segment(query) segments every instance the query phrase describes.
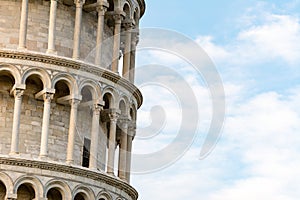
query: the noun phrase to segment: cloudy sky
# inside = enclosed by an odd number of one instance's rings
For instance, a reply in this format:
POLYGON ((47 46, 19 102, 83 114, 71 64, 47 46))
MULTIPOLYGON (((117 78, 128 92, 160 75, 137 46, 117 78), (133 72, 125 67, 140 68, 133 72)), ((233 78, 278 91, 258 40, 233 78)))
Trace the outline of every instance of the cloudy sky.
MULTIPOLYGON (((189 1, 173 0, 148 0, 147 10, 140 25, 142 29, 152 27, 169 30, 171 38, 182 38, 171 43, 165 48, 158 48, 163 40, 153 41, 152 46, 147 43, 150 50, 138 51, 137 83, 144 95, 144 103, 138 114, 138 130, 134 145, 134 152, 142 157, 153 156, 151 163, 144 162, 133 170, 132 184, 139 192, 141 200, 171 200, 194 199, 217 200, 263 200, 267 199, 278 200, 298 200, 300 196, 300 53, 300 0, 273 0, 265 1, 247 0, 217 0, 205 1, 193 0, 189 1), (215 102, 223 103, 212 94, 211 76, 203 71, 197 71, 191 60, 195 57, 205 57, 207 53, 214 65, 207 64, 212 71, 217 70, 225 92, 225 119, 222 123, 222 131, 215 147, 210 154, 201 157, 200 153, 209 134, 209 127, 218 125, 211 124, 214 115, 215 102), (192 43, 199 45, 206 53, 200 51, 193 51, 181 43, 187 36, 192 43), (181 53, 170 51, 175 46, 180 46, 181 53), (146 171, 141 170, 141 165, 146 171)), ((146 45, 142 42, 147 40, 147 35, 141 33, 140 46, 146 45)), ((139 157, 133 160, 134 165, 139 162, 139 157)))

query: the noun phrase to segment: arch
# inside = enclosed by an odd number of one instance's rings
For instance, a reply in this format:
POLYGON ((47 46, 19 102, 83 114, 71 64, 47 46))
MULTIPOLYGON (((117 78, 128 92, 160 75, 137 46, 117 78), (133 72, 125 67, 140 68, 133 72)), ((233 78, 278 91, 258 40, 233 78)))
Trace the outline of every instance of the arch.
MULTIPOLYGON (((118 95, 116 91, 113 87, 109 86, 108 85, 105 89, 104 87, 102 94, 103 94, 102 98, 105 102, 105 96, 109 97, 108 98, 109 108, 116 108, 116 100, 118 97, 118 95)), ((105 108, 107 106, 106 104, 105 108)))
POLYGON ((37 75, 43 83, 43 88, 51 88, 51 80, 49 75, 45 70, 38 68, 31 68, 27 70, 26 70, 23 75, 22 77, 21 84, 25 84, 28 77, 30 77, 32 75, 37 75))
POLYGON ((49 190, 48 191, 46 195, 47 200, 66 200, 63 196, 62 194, 64 193, 60 190, 56 188, 52 188, 49 190))
POLYGON ((114 4, 114 0, 108 0, 109 6, 108 11, 114 11, 115 7, 114 4))
POLYGON ((100 191, 97 196, 96 199, 97 200, 112 200, 113 198, 112 197, 107 191, 103 190, 104 191, 100 191))
POLYGON ((119 108, 121 112, 121 115, 124 115, 122 116, 126 115, 127 111, 127 109, 125 101, 123 99, 119 101, 119 108))
POLYGON ((55 179, 48 181, 45 185, 45 189, 44 196, 46 199, 48 192, 52 189, 56 189, 61 193, 62 197, 63 200, 66 200, 71 199, 72 195, 71 189, 70 188, 67 183, 63 182, 65 181, 54 180, 55 179))
POLYGON ((18 69, 13 65, 6 64, 0 63, 0 73, 4 71, 6 71, 10 73, 13 77, 15 81, 15 83, 20 84, 21 82, 21 75, 18 69))
POLYGON ((18 189, 21 185, 26 184, 30 185, 34 190, 36 198, 37 196, 38 198, 43 196, 43 186, 40 180, 37 178, 33 176, 27 176, 26 175, 19 177, 15 182, 15 183, 13 191, 14 194, 17 194, 18 189))
POLYGON ((133 17, 134 20, 137 27, 139 25, 140 13, 140 11, 138 7, 137 6, 134 10, 133 17))
POLYGON ((82 81, 79 88, 79 93, 81 94, 84 88, 87 88, 91 94, 92 96, 92 100, 96 100, 100 99, 101 95, 101 91, 99 86, 96 81, 91 80, 87 79, 87 80, 82 81))
POLYGON ((57 82, 62 81, 66 83, 69 88, 71 95, 77 95, 79 94, 78 90, 79 91, 78 85, 76 80, 72 75, 65 73, 60 73, 56 75, 52 80, 52 81, 51 85, 54 89, 57 82))
POLYGON ((132 18, 131 17, 131 12, 132 14, 131 10, 132 6, 130 5, 131 4, 126 1, 123 5, 122 8, 123 12, 125 12, 126 16, 125 18, 128 19, 132 18))
POLYGON ((80 194, 84 199, 85 200, 95 200, 95 195, 93 191, 89 188, 81 184, 77 186, 76 186, 73 191, 73 199, 75 200, 77 199, 75 199, 76 195, 80 194))
POLYGON ((136 121, 137 117, 137 110, 135 105, 133 103, 131 107, 130 106, 130 110, 129 113, 130 111, 130 116, 132 121, 136 121))
POLYGON ((7 195, 7 190, 5 185, 0 179, 0 200, 5 200, 5 199, 7 195))
POLYGON ((8 194, 12 194, 13 192, 13 182, 11 178, 5 173, 4 172, 0 172, 0 181, 5 185, 6 189, 6 193, 8 194))
POLYGON ((119 102, 118 106, 119 104, 119 108, 121 111, 121 115, 125 116, 129 116, 129 110, 130 112, 129 105, 130 105, 129 102, 129 98, 126 96, 124 95, 123 94, 119 100, 119 102))

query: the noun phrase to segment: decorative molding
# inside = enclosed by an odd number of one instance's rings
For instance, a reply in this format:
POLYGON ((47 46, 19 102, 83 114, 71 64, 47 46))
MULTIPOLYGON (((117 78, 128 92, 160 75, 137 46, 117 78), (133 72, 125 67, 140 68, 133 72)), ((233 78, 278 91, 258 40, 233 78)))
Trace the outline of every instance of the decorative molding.
POLYGON ((33 52, 25 51, 27 52, 8 50, 0 50, 0 58, 4 58, 20 60, 25 60, 29 61, 43 63, 39 67, 43 64, 50 64, 68 68, 93 74, 108 80, 121 86, 129 91, 136 99, 138 104, 138 109, 142 105, 143 99, 142 95, 139 89, 133 84, 127 80, 121 77, 117 74, 113 72, 82 61, 78 61, 63 57, 50 55, 48 54, 44 54, 33 52))
POLYGON ((138 194, 136 190, 131 186, 125 182, 102 173, 98 173, 87 169, 78 168, 74 166, 70 166, 42 161, 30 160, 14 158, 6 158, 0 157, 0 165, 5 165, 14 166, 25 167, 35 169, 54 171, 57 172, 79 176, 97 181, 102 182, 119 189, 127 193, 132 199, 136 199, 138 198, 138 194))

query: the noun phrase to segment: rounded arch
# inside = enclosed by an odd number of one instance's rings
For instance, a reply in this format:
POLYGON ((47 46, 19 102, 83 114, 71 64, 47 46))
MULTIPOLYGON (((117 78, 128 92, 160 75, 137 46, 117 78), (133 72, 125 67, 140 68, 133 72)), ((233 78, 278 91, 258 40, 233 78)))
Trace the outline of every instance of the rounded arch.
POLYGON ((108 0, 109 5, 108 10, 109 11, 114 11, 114 6, 115 8, 114 1, 115 0, 108 0))
POLYGON ((26 70, 23 75, 22 77, 21 84, 25 84, 28 77, 32 76, 30 75, 35 75, 39 77, 43 84, 43 88, 51 88, 51 80, 49 75, 45 70, 38 68, 31 68, 27 70, 26 70))
POLYGON ((132 10, 131 12, 132 5, 127 1, 122 5, 122 9, 124 13, 125 11, 126 17, 124 18, 129 19, 130 19, 132 15, 131 16, 132 10))
POLYGON ((103 190, 104 191, 100 191, 97 196, 96 199, 97 200, 112 200, 113 198, 112 197, 107 191, 103 190))
POLYGON ((138 7, 137 6, 134 10, 133 17, 134 20, 136 25, 138 26, 140 17, 140 11, 138 7))
POLYGON ((13 192, 15 194, 17 194, 18 189, 21 185, 25 184, 29 184, 34 190, 36 198, 37 197, 42 197, 43 195, 43 186, 40 180, 36 177, 32 176, 27 176, 26 175, 19 177, 15 182, 13 192))
POLYGON ((101 92, 99 84, 96 83, 98 82, 91 80, 85 80, 81 82, 79 89, 79 94, 82 94, 84 88, 87 88, 89 92, 90 92, 92 96, 92 100, 96 100, 100 99, 101 95, 101 92))
POLYGON ((47 193, 52 189, 56 189, 61 193, 62 197, 63 200, 67 200, 72 198, 72 193, 70 187, 64 181, 54 180, 50 180, 45 184, 45 188, 44 197, 47 198, 47 193))
POLYGON ((62 81, 66 83, 66 84, 69 88, 71 95, 77 95, 79 94, 79 90, 77 82, 75 78, 69 74, 65 73, 60 73, 56 75, 52 80, 51 86, 54 88, 55 88, 56 83, 60 81, 62 81))
POLYGON ((11 178, 5 173, 4 172, 0 172, 0 181, 5 185, 6 189, 6 193, 13 193, 13 182, 11 178))
POLYGON ((95 200, 95 195, 93 191, 89 188, 85 186, 80 184, 81 185, 76 186, 73 191, 73 199, 75 200, 76 195, 81 194, 84 198, 84 200, 95 200))
POLYGON ((7 72, 14 78, 15 82, 15 83, 20 84, 21 84, 21 75, 18 69, 14 65, 4 64, 0 63, 0 75, 3 72, 7 72))
POLYGON ((118 97, 119 96, 115 89, 109 86, 105 88, 104 89, 102 93, 103 94, 102 98, 104 102, 105 101, 106 103, 105 108, 116 108, 116 100, 118 97))
POLYGON ((121 114, 125 116, 129 114, 129 108, 130 106, 128 97, 124 95, 123 94, 119 100, 119 104, 118 102, 119 108, 121 110, 121 114))
POLYGON ((132 104, 130 108, 130 116, 132 121, 136 121, 137 117, 137 112, 136 105, 132 104))

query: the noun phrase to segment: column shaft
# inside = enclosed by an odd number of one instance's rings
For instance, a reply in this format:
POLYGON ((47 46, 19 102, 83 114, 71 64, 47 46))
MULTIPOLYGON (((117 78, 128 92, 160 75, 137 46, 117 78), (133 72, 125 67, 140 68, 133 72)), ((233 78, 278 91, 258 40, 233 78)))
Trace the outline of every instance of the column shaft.
POLYGON ((114 175, 114 162, 115 154, 116 136, 116 127, 118 115, 115 113, 109 114, 110 116, 110 130, 109 135, 108 152, 107 169, 107 173, 113 175, 114 175))
POLYGON ((51 0, 50 13, 49 22, 48 39, 48 48, 47 53, 51 53, 54 54, 56 53, 55 48, 55 38, 56 20, 57 4, 57 0, 51 0))
POLYGON ((80 57, 80 39, 81 33, 82 15, 82 9, 84 2, 85 1, 75 1, 76 5, 76 13, 75 20, 74 33, 73 50, 73 59, 79 59, 80 57))
POLYGON ((120 149, 119 158, 119 166, 118 170, 119 174, 119 178, 123 179, 121 180, 126 180, 126 163, 127 145, 127 130, 128 128, 126 123, 123 127, 123 129, 121 135, 120 149))
POLYGON ((69 164, 73 164, 74 160, 74 152, 76 128, 77 122, 77 118, 78 106, 80 102, 79 100, 74 99, 70 101, 71 107, 70 114, 69 131, 68 138, 67 153, 67 157, 66 162, 69 164))
POLYGON ((127 151, 126 166, 126 179, 128 183, 130 183, 130 179, 131 163, 131 159, 132 145, 133 137, 130 135, 128 135, 127 142, 127 151))
POLYGON ((49 156, 48 155, 48 141, 49 129, 50 117, 51 99, 53 98, 53 94, 49 93, 45 93, 43 96, 44 100, 44 106, 42 128, 41 141, 40 152, 40 156, 41 158, 49 156))
POLYGON ((120 40, 121 22, 122 16, 119 14, 118 14, 114 16, 115 18, 114 35, 113 40, 114 38, 113 51, 112 69, 113 72, 118 72, 118 68, 120 52, 120 40))
POLYGON ((97 9, 98 15, 97 35, 96 44, 96 51, 95 60, 95 64, 99 66, 101 65, 102 53, 102 46, 104 30, 104 17, 106 9, 107 8, 103 6, 99 6, 97 9))
POLYGON ((13 124, 12 133, 11 146, 11 150, 10 154, 17 154, 19 150, 19 138, 20 122, 21 106, 22 100, 22 96, 24 92, 24 90, 22 90, 16 89, 14 92, 15 102, 14 107, 13 124))
POLYGON ((22 0, 21 16, 20 23, 19 41, 19 44, 18 49, 26 49, 26 44, 27 32, 28 16, 28 0, 22 0))
POLYGON ((133 83, 134 83, 135 77, 135 64, 136 52, 135 48, 131 50, 130 57, 130 64, 129 81, 133 83))
POLYGON ((129 28, 126 30, 125 49, 123 60, 123 77, 127 79, 128 81, 130 76, 129 74, 130 72, 130 67, 131 51, 131 33, 129 28))
POLYGON ((91 138, 91 142, 90 157, 89 168, 93 169, 97 169, 97 160, 98 150, 99 132, 99 123, 101 107, 99 105, 95 105, 93 111, 92 128, 91 138))

